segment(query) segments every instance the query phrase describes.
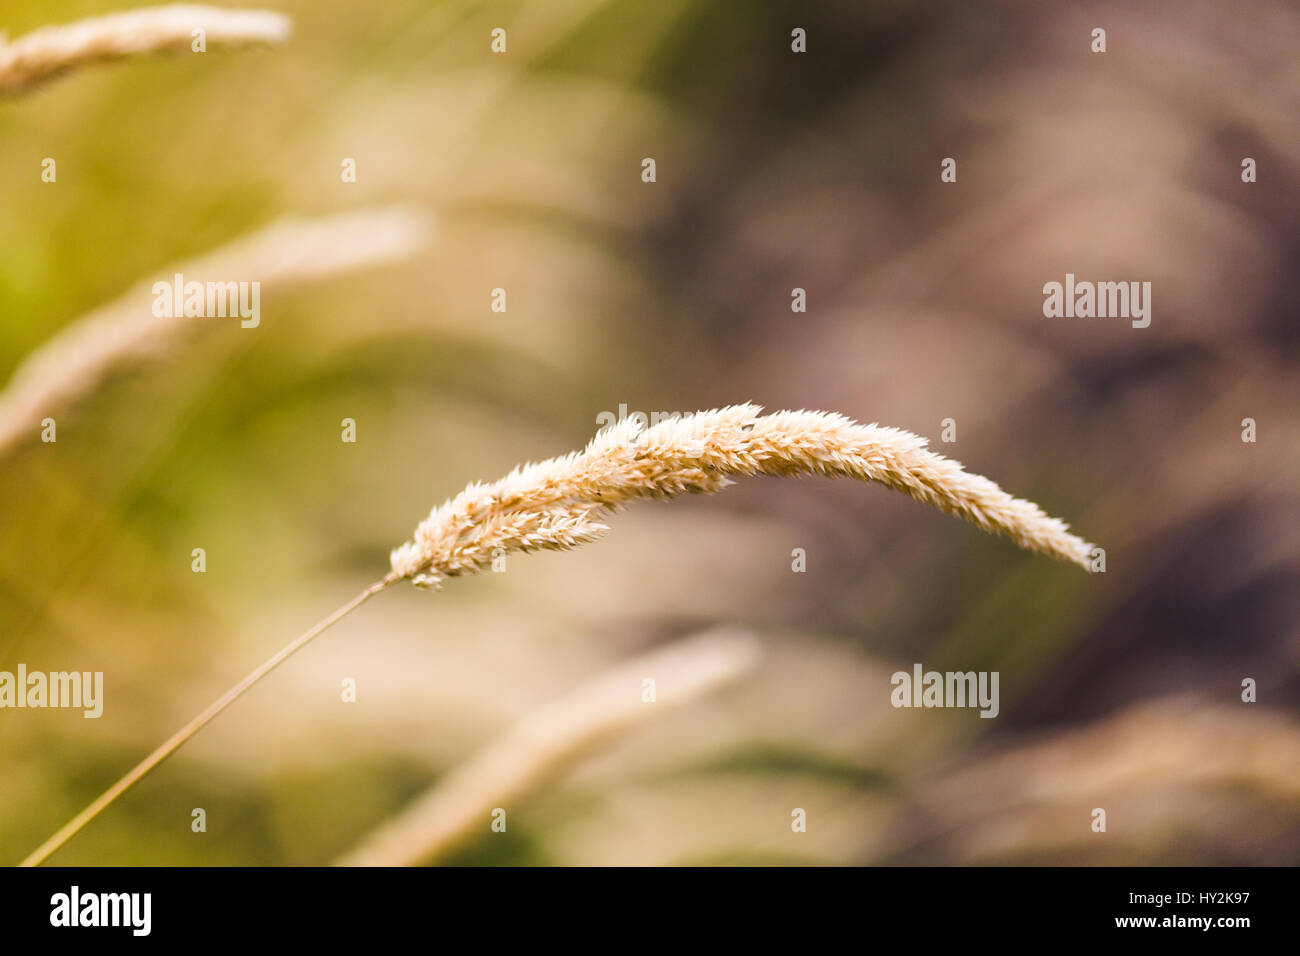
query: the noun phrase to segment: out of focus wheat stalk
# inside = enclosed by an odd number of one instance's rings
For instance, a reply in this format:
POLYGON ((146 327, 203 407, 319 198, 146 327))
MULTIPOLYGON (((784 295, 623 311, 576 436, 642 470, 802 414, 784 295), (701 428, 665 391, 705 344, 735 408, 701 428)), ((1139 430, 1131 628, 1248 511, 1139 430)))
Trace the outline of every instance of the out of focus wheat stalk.
POLYGON ((38 865, 130 787, 157 766, 275 667, 375 594, 404 579, 425 587, 448 577, 484 570, 496 555, 515 551, 566 550, 594 540, 609 529, 599 520, 610 511, 635 500, 722 491, 730 482, 728 476, 822 474, 878 482, 1010 538, 1023 547, 1060 557, 1089 569, 1090 545, 1031 502, 1011 497, 988 479, 965 472, 960 464, 925 449, 925 439, 895 428, 859 424, 839 414, 811 411, 784 411, 763 417, 759 406, 742 404, 669 419, 645 430, 634 418, 601 431, 584 450, 522 467, 493 484, 476 483, 435 510, 417 528, 412 540, 391 552, 391 572, 286 646, 187 724, 23 861, 23 865, 38 865))
POLYGON ((0 396, 0 458, 27 435, 35 435, 41 420, 64 409, 92 389, 113 370, 159 354, 180 337, 211 324, 206 319, 154 316, 151 287, 156 279, 168 280, 178 272, 194 278, 246 279, 283 287, 405 258, 420 248, 430 235, 430 222, 419 211, 403 207, 357 211, 314 219, 284 219, 198 259, 167 267, 141 282, 118 299, 69 324, 30 355, 15 371, 0 396))
POLYGON ((575 759, 603 741, 663 712, 663 707, 683 704, 750 671, 760 657, 758 641, 741 632, 710 631, 621 663, 569 695, 528 716, 452 772, 400 814, 335 863, 342 866, 409 866, 429 862, 445 855, 483 826, 491 811, 561 773, 575 759), (642 681, 648 677, 655 680, 656 698, 652 703, 642 699, 642 681))
POLYGON ((1034 740, 980 758, 918 788, 923 814, 899 821, 886 848, 889 857, 942 836, 965 864, 1009 864, 1038 858, 1034 855, 1085 849, 1116 863, 1127 848, 1160 846, 1176 854, 1223 812, 1208 795, 1230 792, 1261 807, 1300 807, 1300 728, 1282 714, 1259 709, 1257 705, 1225 705, 1186 695, 1142 703, 1090 724, 1034 740), (1096 843, 1086 813, 1097 806, 1112 814, 1106 848, 1096 843), (1151 813, 1149 807, 1162 802, 1179 810, 1151 813))
POLYGON ((274 11, 230 10, 206 6, 178 4, 123 12, 35 30, 9 43, 0 36, 0 94, 21 93, 86 64, 144 54, 192 50, 196 30, 202 30, 205 42, 228 45, 283 42, 291 34, 290 18, 274 11))

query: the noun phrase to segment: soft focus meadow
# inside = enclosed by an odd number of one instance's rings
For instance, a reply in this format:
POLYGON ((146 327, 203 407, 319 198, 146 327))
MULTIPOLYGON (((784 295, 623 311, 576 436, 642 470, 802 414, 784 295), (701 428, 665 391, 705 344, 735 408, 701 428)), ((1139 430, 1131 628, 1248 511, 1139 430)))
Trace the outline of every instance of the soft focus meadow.
MULTIPOLYGON (((1300 862, 1300 356, 1296 306, 1300 285, 1300 11, 1291 3, 919 3, 566 0, 524 2, 282 0, 295 32, 286 45, 151 57, 87 68, 0 105, 0 387, 31 352, 78 318, 278 220, 397 206, 428 217, 433 229, 415 253, 263 291, 258 328, 221 318, 111 375, 56 414, 58 442, 41 443, 38 424, 0 458, 0 669, 104 671, 105 711, 0 710, 0 863, 15 863, 174 730, 280 646, 388 570, 388 554, 435 505, 475 480, 584 445, 602 412, 684 412, 750 400, 769 408, 823 408, 928 435, 934 448, 1061 517, 1108 553, 1100 576, 1026 552, 883 488, 821 479, 746 479, 724 495, 633 505, 604 540, 567 554, 511 555, 506 571, 382 593, 285 665, 58 852, 55 864, 328 864, 513 725, 629 658, 716 627, 753 636, 763 656, 738 679, 609 736, 507 803, 508 832, 472 834, 436 862, 478 864, 1292 864, 1300 862), (1152 321, 1044 317, 1042 286, 1065 276, 1152 282, 1152 321), (892 672, 998 670, 1002 713, 891 708, 892 672), (958 159, 958 182, 940 183, 942 158, 958 159), (1090 53, 1089 33, 1105 27, 1109 52, 1090 53), (790 52, 792 28, 807 29, 808 53, 790 52), (489 52, 494 27, 507 29, 507 53, 489 52), (1241 182, 1242 158, 1258 161, 1258 183, 1241 182), (1246 677, 1258 681, 1258 704, 1240 701, 1246 677), (807 811, 807 833, 791 832, 791 809, 807 811), (794 287, 807 290, 807 313, 790 311, 794 287), (657 160, 657 182, 641 182, 642 158, 657 160), (1095 807, 1107 809, 1107 833, 1089 829, 1095 807), (207 811, 207 833, 191 832, 193 808, 207 811), (43 158, 57 160, 57 182, 41 182, 43 158), (356 159, 357 182, 340 181, 343 158, 356 159)), ((0 26, 10 35, 123 8, 107 0, 7 0, 0 26)))

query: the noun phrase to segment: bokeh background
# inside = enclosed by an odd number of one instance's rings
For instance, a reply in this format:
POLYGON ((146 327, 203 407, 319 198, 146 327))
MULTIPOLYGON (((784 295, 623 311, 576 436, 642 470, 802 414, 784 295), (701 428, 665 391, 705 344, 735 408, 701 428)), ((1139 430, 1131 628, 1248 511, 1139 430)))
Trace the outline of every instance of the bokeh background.
MULTIPOLYGON (((387 554, 431 507, 466 484, 585 443, 603 410, 686 411, 752 399, 770 408, 825 408, 927 434, 939 450, 1060 516, 1107 550, 1107 574, 1090 576, 999 541, 884 489, 828 480, 745 481, 722 496, 632 507, 604 541, 572 553, 511 557, 506 572, 383 593, 267 680, 58 853, 57 864, 320 864, 335 858, 514 721, 634 654, 720 623, 751 631, 766 653, 748 677, 609 742, 511 807, 507 834, 482 833, 443 862, 526 864, 847 863, 1294 863, 1300 860, 1300 544, 1297 540, 1300 14, 1293 3, 920 3, 559 0, 528 2, 281 0, 297 31, 285 47, 154 58, 86 70, 0 107, 0 382, 55 332, 135 285, 290 214, 316 215, 402 202, 435 218, 437 236, 414 258, 263 295, 260 328, 216 320, 154 360, 117 373, 60 415, 57 444, 28 440, 0 459, 0 668, 104 670, 105 713, 0 711, 0 862, 16 862, 182 723, 279 646, 387 570, 387 554), (889 674, 913 665, 1001 672, 1001 714, 891 709, 889 674), (1043 317, 1041 286, 1064 276, 1153 282, 1153 323, 1043 317), (508 53, 489 53, 492 28, 507 28, 508 53), (940 183, 941 158, 958 159, 958 182, 940 183), (1108 53, 1090 53, 1090 30, 1107 29, 1108 53), (58 183, 39 181, 44 156, 58 159, 58 183), (1240 702, 1244 677, 1259 681, 1259 703, 1240 702), (1241 158, 1257 159, 1258 183, 1241 183, 1241 158), (191 833, 191 808, 206 808, 208 833, 191 833), (791 808, 808 811, 808 833, 791 833, 791 808), (790 52, 792 28, 807 29, 808 53, 790 52), (808 312, 791 313, 791 288, 807 289, 808 312), (1090 832, 1092 808, 1108 810, 1107 833, 1090 832), (342 158, 356 158, 358 182, 340 182, 342 158), (342 418, 356 419, 358 442, 340 442, 342 418), (357 703, 340 702, 342 679, 357 680, 357 703), (939 443, 942 419, 957 422, 957 442, 939 443), (207 550, 207 573, 190 572, 194 547, 207 550), (507 289, 507 312, 490 311, 492 289, 507 289), (807 550, 807 573, 791 573, 794 547, 807 550), (657 183, 639 178, 645 156, 657 159, 657 183), (1258 442, 1242 443, 1244 417, 1258 421, 1258 442)), ((13 34, 121 7, 101 0, 6 0, 0 27, 13 34)))

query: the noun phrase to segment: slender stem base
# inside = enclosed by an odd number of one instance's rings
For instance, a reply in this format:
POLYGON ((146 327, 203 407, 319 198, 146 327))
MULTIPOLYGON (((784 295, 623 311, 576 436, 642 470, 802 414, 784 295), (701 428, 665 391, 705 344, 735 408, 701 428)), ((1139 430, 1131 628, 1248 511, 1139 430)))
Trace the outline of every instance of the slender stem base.
POLYGON ((29 867, 41 864, 126 791, 156 767, 260 680, 317 636, 397 579, 393 574, 383 580, 371 585, 354 598, 295 639, 231 688, 162 744, 21 862, 18 866, 29 867))

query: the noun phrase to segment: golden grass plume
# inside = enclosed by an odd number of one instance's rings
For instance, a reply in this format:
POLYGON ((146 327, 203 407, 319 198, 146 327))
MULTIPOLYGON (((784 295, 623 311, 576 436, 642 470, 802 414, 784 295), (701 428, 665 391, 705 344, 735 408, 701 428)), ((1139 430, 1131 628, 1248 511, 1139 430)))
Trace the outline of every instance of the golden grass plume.
POLYGON ((1010 496, 989 479, 966 472, 960 464, 927 450, 925 439, 895 428, 860 424, 839 414, 816 411, 785 411, 763 416, 761 407, 747 403, 668 419, 648 428, 633 418, 601 431, 582 451, 520 467, 493 484, 475 483, 434 510, 416 529, 412 539, 391 553, 392 580, 410 579, 419 586, 436 585, 444 578, 488 568, 495 554, 542 549, 568 549, 593 540, 609 530, 601 520, 608 512, 639 498, 667 498, 682 494, 718 492, 731 483, 728 476, 821 474, 878 482, 1012 540, 1024 548, 1062 558, 1089 569, 1091 545, 1029 501, 1010 496))

